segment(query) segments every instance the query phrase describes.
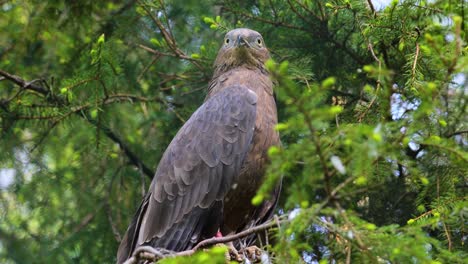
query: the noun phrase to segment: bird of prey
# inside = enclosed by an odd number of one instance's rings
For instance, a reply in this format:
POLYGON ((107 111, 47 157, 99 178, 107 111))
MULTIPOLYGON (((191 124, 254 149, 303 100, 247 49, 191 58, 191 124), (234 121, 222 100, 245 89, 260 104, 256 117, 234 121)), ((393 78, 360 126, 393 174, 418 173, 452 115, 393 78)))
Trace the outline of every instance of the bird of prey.
POLYGON ((279 136, 275 128, 277 121, 277 111, 273 91, 273 84, 265 67, 265 63, 270 57, 261 34, 246 28, 238 28, 227 33, 214 64, 214 75, 209 84, 207 96, 204 102, 178 132, 162 156, 148 192, 143 200, 118 249, 117 263, 121 263, 131 256, 136 247, 143 245, 175 251, 183 251, 193 247, 202 240, 219 235, 230 235, 266 221, 271 216, 279 196, 280 182, 274 191, 272 197, 256 208, 251 202, 262 182, 268 160, 267 151, 270 147, 280 144, 279 136))

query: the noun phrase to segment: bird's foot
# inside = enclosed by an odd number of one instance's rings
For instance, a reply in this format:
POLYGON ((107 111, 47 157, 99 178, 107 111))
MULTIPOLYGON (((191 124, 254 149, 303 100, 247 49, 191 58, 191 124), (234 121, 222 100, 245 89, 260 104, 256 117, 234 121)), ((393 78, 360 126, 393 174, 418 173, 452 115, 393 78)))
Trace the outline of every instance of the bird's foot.
POLYGON ((242 257, 234 246, 232 242, 228 242, 230 243, 226 243, 228 250, 226 254, 226 259, 228 259, 232 261, 242 262, 243 260, 243 258, 242 257))
MULTIPOLYGON (((232 242, 229 242, 225 244, 216 244, 220 246, 223 245, 225 245, 226 246, 228 250, 226 251, 225 256, 226 263, 228 263, 231 261, 243 262, 243 258, 239 253, 232 242)), ((223 236, 220 230, 218 230, 215 236, 216 238, 220 238, 223 237, 223 236)))
POLYGON ((242 248, 239 253, 243 255, 244 257, 248 259, 254 263, 257 263, 261 261, 261 258, 262 250, 256 246, 249 246, 251 247, 242 248))

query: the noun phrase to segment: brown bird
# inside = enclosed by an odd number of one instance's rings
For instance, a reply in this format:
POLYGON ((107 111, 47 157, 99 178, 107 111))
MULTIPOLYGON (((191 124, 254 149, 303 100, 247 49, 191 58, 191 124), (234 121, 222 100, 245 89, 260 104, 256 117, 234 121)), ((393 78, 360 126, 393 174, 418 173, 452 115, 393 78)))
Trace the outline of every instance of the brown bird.
POLYGON ((279 135, 274 129, 277 122, 277 111, 273 93, 273 84, 264 65, 270 56, 262 37, 258 32, 243 27, 227 32, 214 64, 214 74, 209 86, 205 101, 183 126, 174 138, 164 153, 150 187, 123 239, 118 250, 117 262, 121 263, 130 257, 137 246, 144 245, 176 251, 183 251, 191 248, 202 240, 213 237, 217 234, 229 235, 263 222, 270 218, 278 199, 280 187, 279 183, 271 198, 255 208, 251 202, 262 182, 268 160, 267 153, 269 147, 280 144, 279 135))

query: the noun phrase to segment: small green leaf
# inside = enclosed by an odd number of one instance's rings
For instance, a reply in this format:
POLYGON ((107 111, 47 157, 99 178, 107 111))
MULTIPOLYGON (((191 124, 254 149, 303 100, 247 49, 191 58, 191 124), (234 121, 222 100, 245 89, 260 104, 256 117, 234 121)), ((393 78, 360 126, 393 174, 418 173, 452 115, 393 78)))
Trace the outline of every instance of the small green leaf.
POLYGON ((432 82, 428 82, 427 85, 428 90, 431 91, 431 92, 436 90, 437 89, 437 85, 436 84, 432 82))
POLYGON ((426 211, 426 207, 425 209, 424 205, 419 205, 417 208, 418 212, 422 213, 426 211))
POLYGON ((429 42, 432 42, 433 40, 433 38, 431 34, 427 33, 425 33, 424 36, 425 40, 429 42))
POLYGON ((463 20, 461 16, 456 15, 451 19, 453 19, 455 26, 457 26, 461 25, 461 24, 463 20))
POLYGON ((322 87, 327 88, 331 87, 332 86, 336 83, 336 81, 335 77, 330 77, 326 78, 323 82, 322 80, 322 87))
POLYGON ((429 184, 429 180, 425 177, 421 177, 420 179, 422 184, 424 185, 428 185, 429 184))
POLYGON ((280 151, 279 147, 275 146, 273 146, 269 148, 268 151, 268 156, 271 157, 272 157, 280 153, 280 151))
POLYGON ((404 137, 402 142, 404 146, 407 146, 410 142, 410 138, 408 137, 404 137))
POLYGON ((363 71, 367 72, 371 72, 374 71, 374 67, 370 65, 366 65, 363 67, 363 71))
POLYGON ((269 59, 265 62, 265 66, 268 71, 273 72, 275 70, 275 66, 276 64, 273 59, 269 59))
POLYGON ((328 260, 325 258, 324 258, 320 260, 319 263, 320 264, 328 264, 328 260))
POLYGON ((252 205, 256 206, 260 205, 263 201, 264 200, 264 196, 262 194, 258 194, 254 196, 251 201, 252 205))
POLYGON ((105 34, 104 33, 100 35, 97 41, 97 44, 101 45, 102 44, 105 42, 105 34))
POLYGON ((213 19, 209 17, 204 17, 203 20, 206 24, 211 24, 215 23, 213 19))
POLYGON ((372 138, 376 141, 378 142, 382 142, 382 137, 381 133, 377 132, 375 132, 372 134, 372 138))
POLYGON ((421 44, 420 47, 420 48, 422 52, 423 53, 429 55, 433 52, 432 51, 431 48, 426 45, 421 44))
POLYGON ((282 131, 288 129, 289 125, 284 123, 279 123, 275 126, 275 130, 278 131, 282 131))
POLYGON ((341 106, 333 106, 329 108, 329 113, 333 115, 336 115, 342 112, 343 111, 343 107, 341 106))
POLYGON ((160 41, 156 38, 151 38, 150 41, 153 45, 157 46, 161 46, 161 45, 160 41))
POLYGON ((405 46, 405 45, 404 41, 402 41, 400 42, 398 47, 399 51, 403 51, 403 50, 405 46))
POLYGON ((289 62, 288 61, 284 61, 280 64, 279 69, 279 73, 282 75, 286 75, 287 73, 288 68, 289 64, 289 62))
POLYGON ((355 184, 358 185, 365 185, 367 182, 367 178, 363 176, 359 176, 355 181, 355 184))
POLYGON ((368 93, 373 93, 374 91, 374 89, 371 85, 367 84, 363 87, 363 90, 368 93))
POLYGON ((91 110, 90 114, 93 119, 95 119, 96 118, 98 114, 98 110, 96 109, 92 109, 94 110, 91 110))

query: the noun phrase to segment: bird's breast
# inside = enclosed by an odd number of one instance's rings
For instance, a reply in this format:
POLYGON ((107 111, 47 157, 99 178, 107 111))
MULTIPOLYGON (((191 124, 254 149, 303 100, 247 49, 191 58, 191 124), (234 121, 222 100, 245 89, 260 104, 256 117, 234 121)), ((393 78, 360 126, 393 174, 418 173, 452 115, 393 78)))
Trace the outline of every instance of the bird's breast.
POLYGON ((243 226, 250 218, 255 208, 250 202, 263 182, 264 176, 268 162, 268 150, 271 146, 280 145, 279 133, 274 129, 277 123, 277 114, 276 105, 272 93, 272 87, 264 87, 266 84, 272 86, 270 79, 262 80, 256 79, 253 86, 251 82, 245 85, 258 95, 257 103, 255 129, 250 149, 243 163, 242 169, 237 182, 235 182, 225 198, 224 203, 224 224, 228 230, 236 231, 243 226))

